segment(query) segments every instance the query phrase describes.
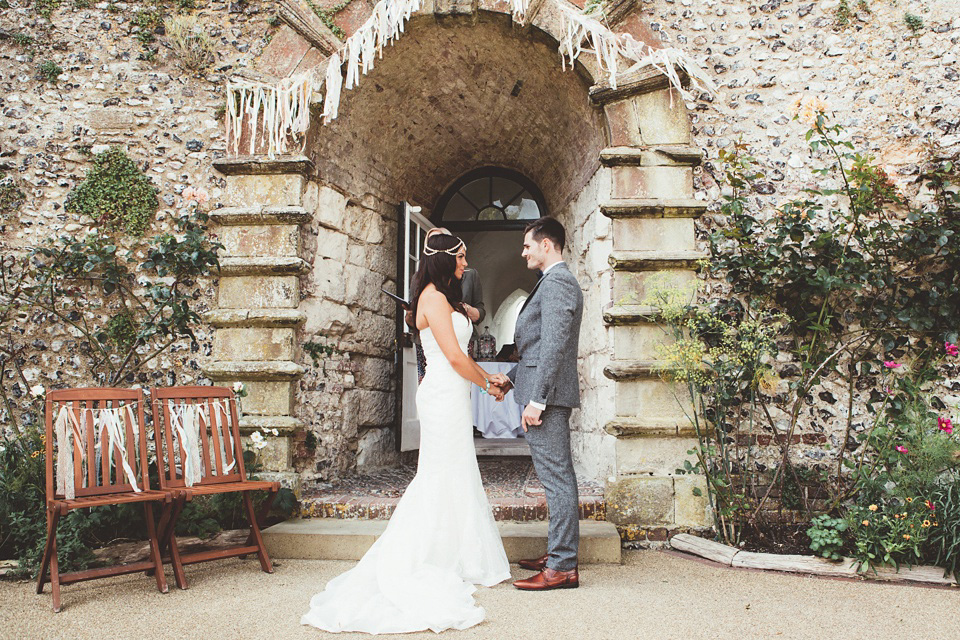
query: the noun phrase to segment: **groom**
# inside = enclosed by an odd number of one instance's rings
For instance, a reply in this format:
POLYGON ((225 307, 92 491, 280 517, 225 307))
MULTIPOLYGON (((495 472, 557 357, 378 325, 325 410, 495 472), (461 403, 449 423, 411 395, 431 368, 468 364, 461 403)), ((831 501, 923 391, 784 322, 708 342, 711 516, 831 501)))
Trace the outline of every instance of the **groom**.
POLYGON ((530 578, 515 582, 513 586, 523 590, 544 590, 579 587, 577 556, 579 540, 579 506, 577 482, 571 456, 569 421, 572 409, 580 406, 577 358, 583 299, 579 283, 563 261, 561 254, 565 244, 565 233, 561 224, 553 218, 543 217, 526 226, 522 255, 529 269, 542 271, 543 275, 528 297, 517 318, 515 341, 521 361, 507 374, 498 376, 499 382, 515 388, 515 400, 523 407, 522 420, 536 473, 544 487, 549 514, 547 554, 540 558, 519 561, 521 567, 541 572, 530 578))

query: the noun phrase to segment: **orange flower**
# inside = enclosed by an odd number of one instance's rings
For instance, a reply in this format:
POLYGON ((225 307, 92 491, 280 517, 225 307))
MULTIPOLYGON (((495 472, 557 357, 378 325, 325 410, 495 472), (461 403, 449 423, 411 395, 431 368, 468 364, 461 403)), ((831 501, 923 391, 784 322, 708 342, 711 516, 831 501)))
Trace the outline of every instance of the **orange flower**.
POLYGON ((877 511, 878 507, 876 504, 872 504, 867 508, 871 511, 877 511))
POLYGON ((913 502, 913 498, 909 497, 905 499, 907 503, 911 503, 913 502))
POLYGON ((912 537, 908 534, 904 534, 903 537, 906 540, 910 540, 911 538, 912 537))
POLYGON ((869 526, 870 523, 869 520, 863 520, 862 523, 865 526, 869 526))
POLYGON ((930 526, 931 524, 929 520, 924 520, 921 526, 925 528, 930 526))

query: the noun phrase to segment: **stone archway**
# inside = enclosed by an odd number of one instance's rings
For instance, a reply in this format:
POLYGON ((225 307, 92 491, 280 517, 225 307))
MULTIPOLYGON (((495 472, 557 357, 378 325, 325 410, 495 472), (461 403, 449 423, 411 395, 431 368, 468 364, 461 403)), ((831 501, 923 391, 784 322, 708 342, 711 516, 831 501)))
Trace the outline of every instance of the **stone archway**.
MULTIPOLYGON (((456 177, 479 165, 499 165, 518 170, 541 184, 552 212, 568 227, 574 267, 586 291, 581 360, 584 400, 573 442, 584 473, 609 480, 607 515, 627 538, 663 538, 667 531, 708 525, 704 501, 691 493, 697 480, 673 475, 692 444, 686 421, 668 388, 656 376, 654 310, 640 307, 634 294, 652 271, 670 271, 690 278, 697 258, 693 223, 706 204, 692 200, 692 168, 701 158, 692 146, 686 109, 660 74, 645 70, 619 80, 617 90, 596 81, 587 66, 562 74, 556 56, 556 23, 548 0, 527 29, 514 28, 503 8, 438 2, 409 23, 407 34, 388 51, 358 89, 345 94, 338 119, 328 126, 312 123, 304 156, 227 158, 215 164, 228 180, 226 207, 214 212, 227 248, 213 323, 216 328, 213 360, 205 369, 213 380, 245 380, 251 388, 244 428, 272 427, 283 431, 267 463, 293 483, 298 476, 290 470, 293 437, 311 418, 302 409, 313 402, 298 341, 304 333, 334 336, 353 351, 344 375, 354 387, 343 388, 338 428, 330 431, 328 454, 348 461, 335 465, 338 472, 355 468, 365 452, 390 446, 389 344, 381 344, 393 328, 393 319, 362 298, 362 292, 389 281, 390 258, 396 251, 389 236, 395 204, 407 198, 429 208, 456 177), (351 255, 380 265, 367 271, 351 255)), ((290 72, 324 58, 312 30, 290 28, 304 50, 290 72)))

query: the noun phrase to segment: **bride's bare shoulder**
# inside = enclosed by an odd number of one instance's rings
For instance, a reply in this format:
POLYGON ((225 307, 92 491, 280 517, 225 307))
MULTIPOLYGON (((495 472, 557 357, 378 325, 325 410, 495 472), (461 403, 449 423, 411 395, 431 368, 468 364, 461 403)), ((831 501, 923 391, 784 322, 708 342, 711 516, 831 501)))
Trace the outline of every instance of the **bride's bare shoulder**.
POLYGON ((424 289, 421 294, 419 302, 421 306, 426 305, 430 307, 449 307, 449 304, 444 294, 431 285, 424 289))

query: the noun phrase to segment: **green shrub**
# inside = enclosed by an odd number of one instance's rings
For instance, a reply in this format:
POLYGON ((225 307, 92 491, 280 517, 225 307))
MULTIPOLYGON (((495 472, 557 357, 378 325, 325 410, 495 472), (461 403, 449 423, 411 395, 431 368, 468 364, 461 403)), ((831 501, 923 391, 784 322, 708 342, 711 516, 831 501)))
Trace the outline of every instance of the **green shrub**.
POLYGON ((924 28, 924 22, 921 16, 908 13, 905 13, 903 18, 906 26, 911 31, 913 35, 918 35, 924 28))
POLYGON ((16 179, 0 174, 0 214, 6 214, 14 212, 24 203, 26 197, 23 191, 19 188, 19 184, 16 179))
POLYGON ((121 229, 136 236, 142 236, 153 219, 158 208, 157 189, 120 147, 114 147, 95 156, 94 165, 87 173, 84 181, 71 192, 64 205, 68 212, 84 214, 111 230, 121 229))
POLYGON ((934 506, 933 515, 934 526, 927 540, 926 556, 936 565, 944 568, 945 574, 952 573, 956 581, 960 584, 960 475, 954 474, 940 481, 930 496, 934 506))
POLYGON ((811 525, 807 530, 807 534, 811 541, 810 548, 820 556, 833 560, 840 560, 842 556, 842 550, 845 545, 844 534, 848 528, 848 522, 843 518, 833 518, 828 515, 821 515, 812 519, 811 525))
POLYGON ((29 48, 33 46, 35 42, 35 38, 28 34, 22 33, 18 33, 13 36, 13 41, 15 45, 19 47, 24 49, 29 48))
POLYGON ((56 83, 59 75, 63 73, 63 69, 55 62, 51 60, 47 60, 38 65, 38 77, 45 82, 56 83))
POLYGON ((60 7, 61 0, 35 0, 34 7, 38 14, 47 19, 50 19, 52 12, 60 7))

